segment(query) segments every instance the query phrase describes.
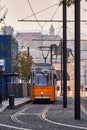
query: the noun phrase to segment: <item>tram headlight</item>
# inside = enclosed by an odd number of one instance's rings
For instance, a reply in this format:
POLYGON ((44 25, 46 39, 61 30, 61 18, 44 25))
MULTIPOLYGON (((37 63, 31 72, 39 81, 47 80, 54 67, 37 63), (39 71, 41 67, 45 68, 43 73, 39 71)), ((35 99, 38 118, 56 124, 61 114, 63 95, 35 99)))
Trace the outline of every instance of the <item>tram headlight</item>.
POLYGON ((41 96, 42 95, 45 93, 41 92, 41 96))

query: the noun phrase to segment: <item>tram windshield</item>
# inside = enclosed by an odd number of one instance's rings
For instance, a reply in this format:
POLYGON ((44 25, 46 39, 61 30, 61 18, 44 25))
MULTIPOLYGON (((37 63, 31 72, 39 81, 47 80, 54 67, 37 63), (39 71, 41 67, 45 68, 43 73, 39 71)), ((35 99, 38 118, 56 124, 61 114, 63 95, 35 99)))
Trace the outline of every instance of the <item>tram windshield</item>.
POLYGON ((48 78, 41 73, 36 73, 36 85, 43 86, 49 85, 48 84, 48 78))
POLYGON ((47 72, 48 71, 42 72, 43 71, 39 72, 35 72, 33 71, 31 72, 30 81, 33 86, 35 85, 40 86, 49 86, 49 85, 53 86, 55 84, 54 81, 54 77, 52 72, 51 71, 47 72))

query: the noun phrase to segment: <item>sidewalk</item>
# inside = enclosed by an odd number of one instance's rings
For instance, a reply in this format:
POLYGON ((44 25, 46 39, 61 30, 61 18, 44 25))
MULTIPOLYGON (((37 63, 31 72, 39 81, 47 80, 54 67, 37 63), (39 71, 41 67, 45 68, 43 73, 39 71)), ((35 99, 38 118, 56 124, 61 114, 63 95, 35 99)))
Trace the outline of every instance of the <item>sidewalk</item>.
MULTIPOLYGON (((28 98, 14 98, 14 107, 25 104, 26 103, 30 101, 30 99, 28 98)), ((0 107, 0 112, 4 111, 9 105, 9 99, 4 101, 3 101, 1 106, 0 107)))

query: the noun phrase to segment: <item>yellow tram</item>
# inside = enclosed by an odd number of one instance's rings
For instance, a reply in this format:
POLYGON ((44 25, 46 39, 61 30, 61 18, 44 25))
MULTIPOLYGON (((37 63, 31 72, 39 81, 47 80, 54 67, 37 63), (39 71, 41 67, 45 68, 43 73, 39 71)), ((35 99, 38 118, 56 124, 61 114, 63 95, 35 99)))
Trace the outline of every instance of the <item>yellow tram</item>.
POLYGON ((30 98, 33 102, 34 101, 37 99, 49 99, 51 101, 55 101, 57 94, 57 84, 56 86, 57 82, 57 74, 54 68, 55 67, 50 64, 46 63, 36 63, 38 64, 34 64, 31 69, 30 76, 30 85, 31 83, 30 90, 30 98))

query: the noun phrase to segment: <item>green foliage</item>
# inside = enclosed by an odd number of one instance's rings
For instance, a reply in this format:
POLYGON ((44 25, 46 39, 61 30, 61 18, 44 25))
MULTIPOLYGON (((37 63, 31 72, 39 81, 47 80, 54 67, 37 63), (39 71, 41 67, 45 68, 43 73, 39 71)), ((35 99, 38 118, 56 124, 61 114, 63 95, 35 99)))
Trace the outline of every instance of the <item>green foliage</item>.
POLYGON ((28 82, 29 80, 30 70, 33 62, 31 57, 28 58, 27 53, 25 52, 19 52, 18 56, 17 57, 17 64, 16 68, 15 68, 17 73, 18 73, 19 78, 21 78, 24 82, 28 82))

